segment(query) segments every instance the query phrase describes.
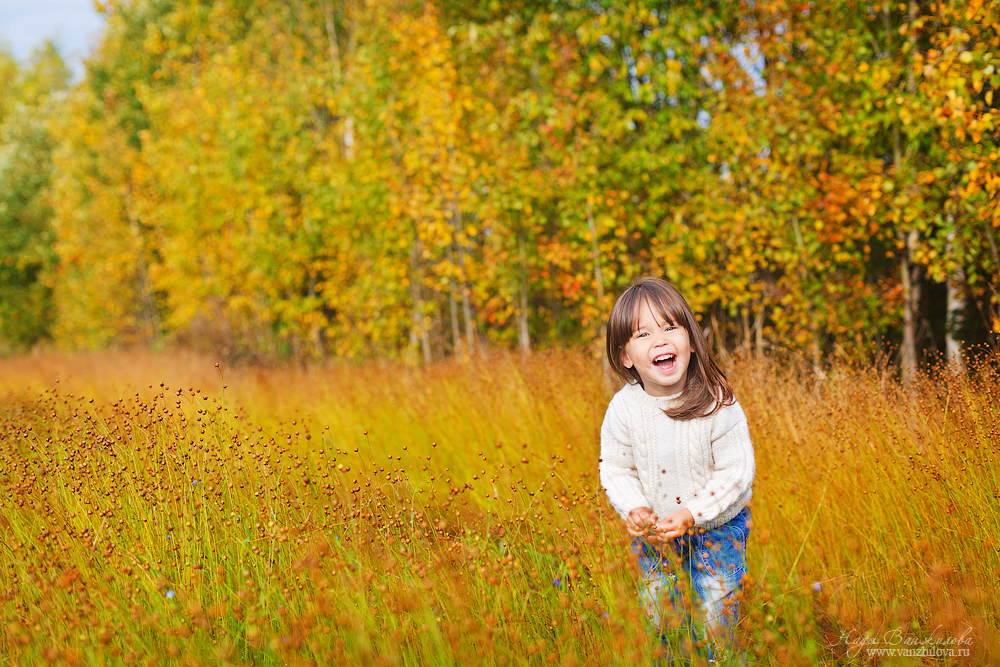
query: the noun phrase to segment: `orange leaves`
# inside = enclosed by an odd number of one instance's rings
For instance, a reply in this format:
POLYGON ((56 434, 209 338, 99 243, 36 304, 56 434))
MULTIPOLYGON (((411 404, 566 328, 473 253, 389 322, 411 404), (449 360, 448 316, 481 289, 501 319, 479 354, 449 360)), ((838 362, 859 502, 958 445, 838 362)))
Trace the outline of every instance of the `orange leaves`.
MULTIPOLYGON (((224 2, 206 16, 186 4, 145 20, 141 38, 128 38, 127 16, 116 13, 93 66, 116 83, 101 90, 80 89, 71 101, 59 159, 67 172, 54 190, 64 267, 56 284, 63 316, 59 336, 66 341, 152 340, 158 327, 180 338, 213 321, 234 346, 313 357, 330 353, 435 358, 473 348, 475 340, 590 340, 618 290, 636 273, 659 273, 676 280, 701 313, 783 312, 762 324, 775 345, 792 345, 822 319, 832 336, 849 323, 887 321, 873 285, 898 279, 898 267, 882 259, 900 230, 919 225, 930 246, 920 255, 933 264, 948 255, 932 238, 942 211, 960 196, 971 208, 967 220, 997 220, 994 92, 997 75, 987 49, 997 25, 985 12, 940 6, 915 22, 892 5, 887 28, 853 5, 812 6, 789 22, 783 7, 756 4, 723 40, 705 9, 681 9, 663 16, 635 10, 598 13, 586 5, 559 13, 526 9, 511 19, 391 0, 366 3, 277 3, 245 11, 224 2)), ((981 223, 962 251, 989 252, 981 223)))

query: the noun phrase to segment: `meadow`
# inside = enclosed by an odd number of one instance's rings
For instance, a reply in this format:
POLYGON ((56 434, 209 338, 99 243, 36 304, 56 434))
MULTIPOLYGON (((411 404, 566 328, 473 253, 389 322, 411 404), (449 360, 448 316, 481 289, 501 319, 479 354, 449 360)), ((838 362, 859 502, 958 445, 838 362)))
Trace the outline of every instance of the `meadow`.
MULTIPOLYGON (((636 568, 622 523, 607 503, 598 479, 599 427, 613 388, 589 353, 554 350, 525 358, 503 354, 414 368, 392 363, 278 368, 228 368, 191 353, 39 354, 0 362, 0 665, 652 665, 659 655, 636 600, 636 568)), ((995 356, 984 355, 966 375, 925 372, 907 392, 884 367, 834 366, 822 380, 795 364, 737 357, 727 370, 750 422, 758 462, 740 632, 752 665, 998 665, 1000 530, 996 457, 1000 448, 1000 377, 995 356)))

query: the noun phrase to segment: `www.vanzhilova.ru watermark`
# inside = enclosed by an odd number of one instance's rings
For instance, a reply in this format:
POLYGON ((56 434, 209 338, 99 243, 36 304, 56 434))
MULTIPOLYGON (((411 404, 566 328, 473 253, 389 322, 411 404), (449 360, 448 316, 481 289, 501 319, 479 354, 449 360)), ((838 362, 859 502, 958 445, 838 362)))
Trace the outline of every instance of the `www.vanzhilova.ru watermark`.
POLYGON ((944 637, 919 637, 906 634, 899 626, 880 635, 862 634, 856 630, 842 631, 838 639, 828 644, 831 649, 844 645, 847 657, 856 657, 863 653, 874 656, 941 657, 958 657, 969 656, 972 643, 972 631, 971 627, 958 636, 944 637))

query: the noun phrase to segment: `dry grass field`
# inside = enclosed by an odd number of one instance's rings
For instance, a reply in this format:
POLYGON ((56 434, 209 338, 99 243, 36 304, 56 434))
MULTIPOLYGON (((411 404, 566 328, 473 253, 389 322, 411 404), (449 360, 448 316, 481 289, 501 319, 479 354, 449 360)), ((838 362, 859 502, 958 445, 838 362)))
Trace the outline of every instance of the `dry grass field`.
MULTIPOLYGON (((623 526, 606 502, 596 474, 600 425, 610 394, 598 362, 577 351, 447 362, 422 369, 390 364, 272 369, 215 367, 215 360, 184 353, 41 354, 0 362, 0 665, 652 665, 659 654, 635 599, 636 571, 623 526)), ((752 665, 987 665, 999 662, 1000 476, 1000 383, 996 358, 985 358, 967 376, 924 376, 909 393, 877 369, 834 367, 823 380, 766 362, 736 361, 728 371, 750 422, 758 461, 740 633, 752 665)))

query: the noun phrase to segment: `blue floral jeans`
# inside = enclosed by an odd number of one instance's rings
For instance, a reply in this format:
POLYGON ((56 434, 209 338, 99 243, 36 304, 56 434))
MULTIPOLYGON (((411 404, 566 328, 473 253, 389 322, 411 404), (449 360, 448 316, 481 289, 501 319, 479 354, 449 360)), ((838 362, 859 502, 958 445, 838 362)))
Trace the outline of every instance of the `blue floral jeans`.
POLYGON ((751 525, 750 508, 745 508, 722 526, 702 532, 697 529, 693 533, 660 546, 662 551, 642 538, 633 538, 632 551, 638 558, 640 574, 640 600, 647 615, 666 645, 689 632, 693 641, 703 646, 700 652, 718 663, 729 663, 744 664, 745 656, 734 654, 734 632, 739 612, 739 594, 747 567, 745 553, 751 525))

